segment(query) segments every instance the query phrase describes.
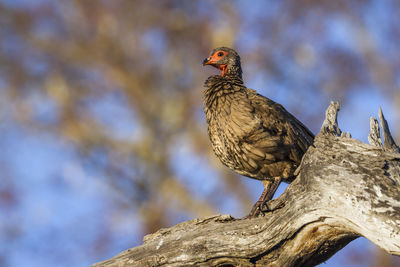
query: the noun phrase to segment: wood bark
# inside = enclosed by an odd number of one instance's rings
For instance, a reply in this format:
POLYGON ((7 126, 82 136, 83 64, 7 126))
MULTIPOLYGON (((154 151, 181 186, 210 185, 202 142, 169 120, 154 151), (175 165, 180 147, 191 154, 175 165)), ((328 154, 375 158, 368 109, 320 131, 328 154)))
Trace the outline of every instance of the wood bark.
POLYGON ((280 197, 269 202, 270 210, 263 216, 256 218, 236 219, 229 215, 217 215, 212 217, 188 221, 146 236, 142 245, 125 251, 111 259, 92 265, 96 267, 127 266, 314 266, 326 260, 357 237, 363 236, 390 254, 400 255, 400 157, 399 150, 390 133, 389 128, 381 110, 379 114, 382 126, 384 142, 380 139, 379 126, 376 119, 371 118, 371 131, 368 137, 370 144, 363 143, 342 132, 337 124, 338 103, 332 103, 327 110, 324 123, 312 146, 307 151, 297 172, 297 177, 280 197))

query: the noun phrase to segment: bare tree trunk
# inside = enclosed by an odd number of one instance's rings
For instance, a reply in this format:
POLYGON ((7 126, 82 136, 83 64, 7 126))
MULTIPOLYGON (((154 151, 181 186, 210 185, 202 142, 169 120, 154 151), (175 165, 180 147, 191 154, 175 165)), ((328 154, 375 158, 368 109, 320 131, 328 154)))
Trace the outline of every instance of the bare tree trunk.
POLYGON ((379 113, 385 142, 382 146, 377 119, 371 118, 371 132, 368 138, 371 145, 362 143, 341 132, 337 124, 338 104, 332 102, 326 113, 326 118, 320 132, 315 139, 314 146, 310 147, 303 159, 296 179, 280 197, 270 202, 271 211, 262 217, 250 219, 236 219, 228 215, 220 215, 208 218, 188 221, 146 236, 143 245, 127 250, 108 260, 94 265, 95 267, 110 266, 263 266, 313 266, 326 260, 351 241, 358 237, 363 236, 390 254, 400 255, 400 158, 399 149, 391 136, 389 129, 381 111, 379 113))

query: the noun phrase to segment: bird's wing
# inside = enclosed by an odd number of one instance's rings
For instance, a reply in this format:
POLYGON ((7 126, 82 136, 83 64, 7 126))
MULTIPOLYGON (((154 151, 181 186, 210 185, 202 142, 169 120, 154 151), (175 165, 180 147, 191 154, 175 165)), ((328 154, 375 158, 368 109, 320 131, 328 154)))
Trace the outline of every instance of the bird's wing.
POLYGON ((260 150, 271 157, 274 156, 276 160, 289 159, 295 162, 299 162, 307 149, 313 142, 314 136, 309 129, 291 114, 281 105, 259 94, 254 90, 249 89, 247 92, 251 105, 254 109, 255 116, 263 124, 246 138, 254 151, 260 150))

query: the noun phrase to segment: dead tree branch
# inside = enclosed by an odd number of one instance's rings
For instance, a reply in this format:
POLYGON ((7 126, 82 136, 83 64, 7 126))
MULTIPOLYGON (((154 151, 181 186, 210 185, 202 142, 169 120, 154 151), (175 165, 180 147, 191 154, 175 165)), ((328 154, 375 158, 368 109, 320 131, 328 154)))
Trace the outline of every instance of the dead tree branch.
POLYGON ((188 221, 146 236, 143 245, 127 250, 111 259, 95 264, 94 267, 117 266, 312 266, 323 262, 351 241, 362 235, 392 255, 400 255, 400 159, 399 148, 395 143, 380 109, 379 115, 382 126, 384 146, 380 138, 379 127, 376 119, 371 119, 371 132, 369 136, 370 145, 351 138, 349 134, 343 134, 337 124, 338 104, 332 102, 326 113, 326 119, 319 134, 303 158, 298 177, 279 198, 270 202, 272 210, 262 217, 251 219, 236 219, 228 215, 218 215, 213 217, 188 221))

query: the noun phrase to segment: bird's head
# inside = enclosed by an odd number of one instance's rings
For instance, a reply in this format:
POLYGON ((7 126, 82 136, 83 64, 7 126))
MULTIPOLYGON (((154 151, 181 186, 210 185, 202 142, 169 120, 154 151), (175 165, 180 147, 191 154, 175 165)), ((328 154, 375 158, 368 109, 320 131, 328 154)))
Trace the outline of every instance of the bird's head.
POLYGON ((203 65, 210 65, 215 67, 221 70, 222 72, 221 76, 228 74, 237 76, 242 78, 242 73, 240 61, 240 57, 236 51, 230 48, 226 47, 219 47, 212 50, 209 57, 203 61, 203 65))

